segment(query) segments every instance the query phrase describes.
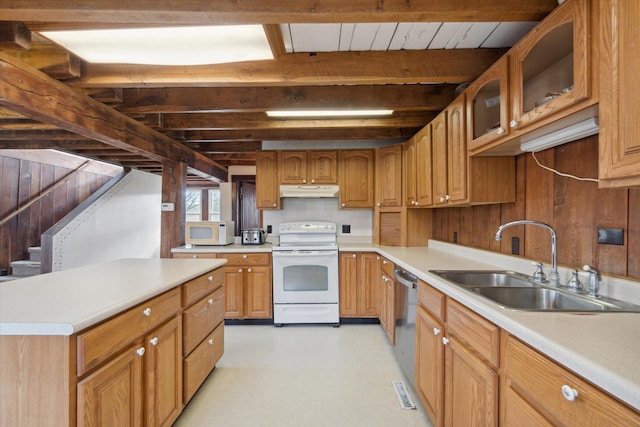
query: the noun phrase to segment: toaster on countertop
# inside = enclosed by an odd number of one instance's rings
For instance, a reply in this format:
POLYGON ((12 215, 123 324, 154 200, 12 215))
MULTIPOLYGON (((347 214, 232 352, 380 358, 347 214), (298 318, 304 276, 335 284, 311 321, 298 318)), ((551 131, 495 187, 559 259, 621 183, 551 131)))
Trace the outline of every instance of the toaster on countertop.
POLYGON ((267 231, 260 229, 249 229, 241 231, 242 238, 241 243, 244 245, 260 245, 266 242, 267 231))

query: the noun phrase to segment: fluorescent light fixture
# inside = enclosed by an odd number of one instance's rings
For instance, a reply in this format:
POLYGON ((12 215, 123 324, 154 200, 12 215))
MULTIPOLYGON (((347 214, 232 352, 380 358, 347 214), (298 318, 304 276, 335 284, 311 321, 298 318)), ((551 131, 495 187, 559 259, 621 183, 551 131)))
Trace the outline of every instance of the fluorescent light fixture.
POLYGON ((350 117, 373 116, 383 116, 392 114, 394 110, 281 110, 277 111, 265 111, 269 117, 287 117, 291 118, 310 117, 350 117))
POLYGON ((541 136, 532 138, 528 140, 526 135, 521 138, 523 142, 520 147, 523 152, 537 152, 579 139, 593 135, 599 132, 598 118, 594 117, 577 123, 541 136))
POLYGON ((259 60, 274 59, 262 25, 231 25, 229 26, 206 26, 154 28, 116 29, 65 31, 48 31, 40 33, 90 63, 117 63, 159 65, 200 65, 259 60))

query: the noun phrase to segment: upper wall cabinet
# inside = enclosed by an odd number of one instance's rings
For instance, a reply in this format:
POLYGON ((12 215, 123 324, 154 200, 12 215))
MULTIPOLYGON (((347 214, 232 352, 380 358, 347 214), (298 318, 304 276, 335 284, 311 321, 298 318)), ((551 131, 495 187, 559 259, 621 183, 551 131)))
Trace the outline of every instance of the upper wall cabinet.
POLYGON ((469 149, 474 150, 508 135, 509 131, 508 70, 508 62, 509 56, 505 55, 467 88, 466 92, 467 100, 467 126, 469 149))
POLYGON ((389 146, 376 149, 376 155, 375 166, 377 179, 375 184, 376 192, 376 207, 400 207, 402 204, 402 144, 396 144, 389 146))
POLYGON ((408 207, 427 207, 432 205, 432 159, 431 155, 432 151, 431 124, 428 124, 423 128, 413 137, 405 143, 404 168, 404 204, 408 207))
POLYGON ((280 184, 337 184, 337 151, 280 151, 278 160, 280 177, 280 184))
POLYGON ((591 70, 589 37, 590 33, 590 21, 589 1, 581 0, 569 0, 556 9, 513 48, 511 52, 511 115, 509 125, 511 129, 523 129, 531 124, 554 114, 586 99, 591 96, 591 70))
POLYGON ((640 2, 628 0, 600 0, 598 4, 601 23, 601 34, 599 43, 600 55, 600 95, 599 176, 600 180, 599 187, 640 187, 640 126, 638 122, 640 115, 640 103, 637 98, 640 93, 640 80, 637 75, 640 70, 640 2))
POLYGON ((374 150, 339 150, 339 175, 340 179, 339 206, 342 208, 374 208, 374 150))
POLYGON ((258 151, 256 154, 256 207, 259 209, 280 209, 279 185, 278 180, 277 151, 258 151))

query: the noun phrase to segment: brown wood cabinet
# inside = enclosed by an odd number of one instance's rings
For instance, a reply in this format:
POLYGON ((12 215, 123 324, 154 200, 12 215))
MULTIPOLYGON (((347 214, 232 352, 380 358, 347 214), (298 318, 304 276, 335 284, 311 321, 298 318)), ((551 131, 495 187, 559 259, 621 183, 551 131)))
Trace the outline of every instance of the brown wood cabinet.
POLYGON ((339 204, 340 208, 374 208, 374 158, 375 154, 374 150, 339 150, 339 183, 340 187, 339 204))
POLYGON ((272 278, 271 257, 269 253, 219 253, 217 258, 226 258, 229 262, 223 267, 225 276, 225 319, 235 319, 271 318, 273 314, 272 295, 272 278))
POLYGON ((278 159, 277 152, 273 151, 258 151, 256 154, 256 207, 259 209, 280 209, 278 163, 278 159))
POLYGON ((377 179, 375 181, 376 207, 398 207, 402 206, 402 162, 403 148, 401 144, 397 144, 385 147, 378 148, 375 153, 375 167, 377 179))
POLYGON ((404 194, 404 205, 408 207, 427 207, 431 205, 433 201, 432 192, 432 125, 428 124, 413 137, 405 143, 405 154, 403 160, 403 179, 405 191, 404 194))
POLYGON ((498 395, 499 379, 497 371, 499 360, 499 328, 447 297, 420 280, 418 291, 417 334, 416 391, 431 419, 434 426, 450 425, 498 425, 498 395))
POLYGON ((395 281, 393 271, 395 267, 394 263, 387 259, 382 257, 380 261, 380 272, 379 291, 378 295, 379 301, 378 313, 380 322, 391 344, 395 345, 395 318, 396 314, 395 305, 395 281))
POLYGON ((469 156, 466 147, 466 128, 464 94, 455 100, 431 122, 432 130, 433 176, 433 206, 438 207, 484 204, 511 202, 515 201, 515 158, 506 156, 469 156))
POLYGON ((592 426, 623 426, 640 425, 640 414, 632 409, 622 404, 594 386, 513 337, 505 333, 503 337, 504 343, 504 352, 502 364, 503 373, 501 384, 500 420, 502 425, 544 425, 567 426, 571 425, 592 426))
POLYGON ((637 72, 640 68, 640 46, 637 41, 640 40, 640 3, 636 1, 600 0, 597 4, 601 25, 601 34, 598 47, 600 52, 600 104, 599 113, 600 117, 599 146, 599 187, 640 187, 640 141, 637 136, 640 132, 638 121, 640 114, 640 105, 637 98, 640 93, 640 83, 637 72))
POLYGON ((278 164, 280 176, 280 184, 337 184, 337 151, 315 151, 278 151, 278 164))
POLYGON ((340 317, 371 318, 378 317, 378 288, 377 284, 378 278, 378 265, 379 256, 375 253, 349 252, 340 252, 339 260, 340 276, 340 317))
POLYGON ((531 124, 553 115, 560 117, 557 113, 591 97, 592 86, 591 53, 589 40, 591 31, 590 1, 569 0, 557 8, 511 49, 511 79, 511 114, 509 126, 513 129, 524 129, 531 124))
POLYGON ((505 55, 492 66, 469 86, 465 91, 466 95, 467 138, 469 151, 474 151, 497 140, 508 136, 510 132, 509 121, 509 56, 505 55))

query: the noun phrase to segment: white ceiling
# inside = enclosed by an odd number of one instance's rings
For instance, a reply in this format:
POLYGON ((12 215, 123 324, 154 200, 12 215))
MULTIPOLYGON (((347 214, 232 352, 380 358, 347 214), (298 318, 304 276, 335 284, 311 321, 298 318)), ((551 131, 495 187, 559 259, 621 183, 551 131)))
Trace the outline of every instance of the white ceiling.
POLYGON ((281 24, 286 49, 288 53, 299 52, 371 51, 441 49, 484 48, 507 48, 512 46, 534 27, 538 22, 432 22, 428 23, 361 23, 353 24, 347 23, 313 24, 281 24))

